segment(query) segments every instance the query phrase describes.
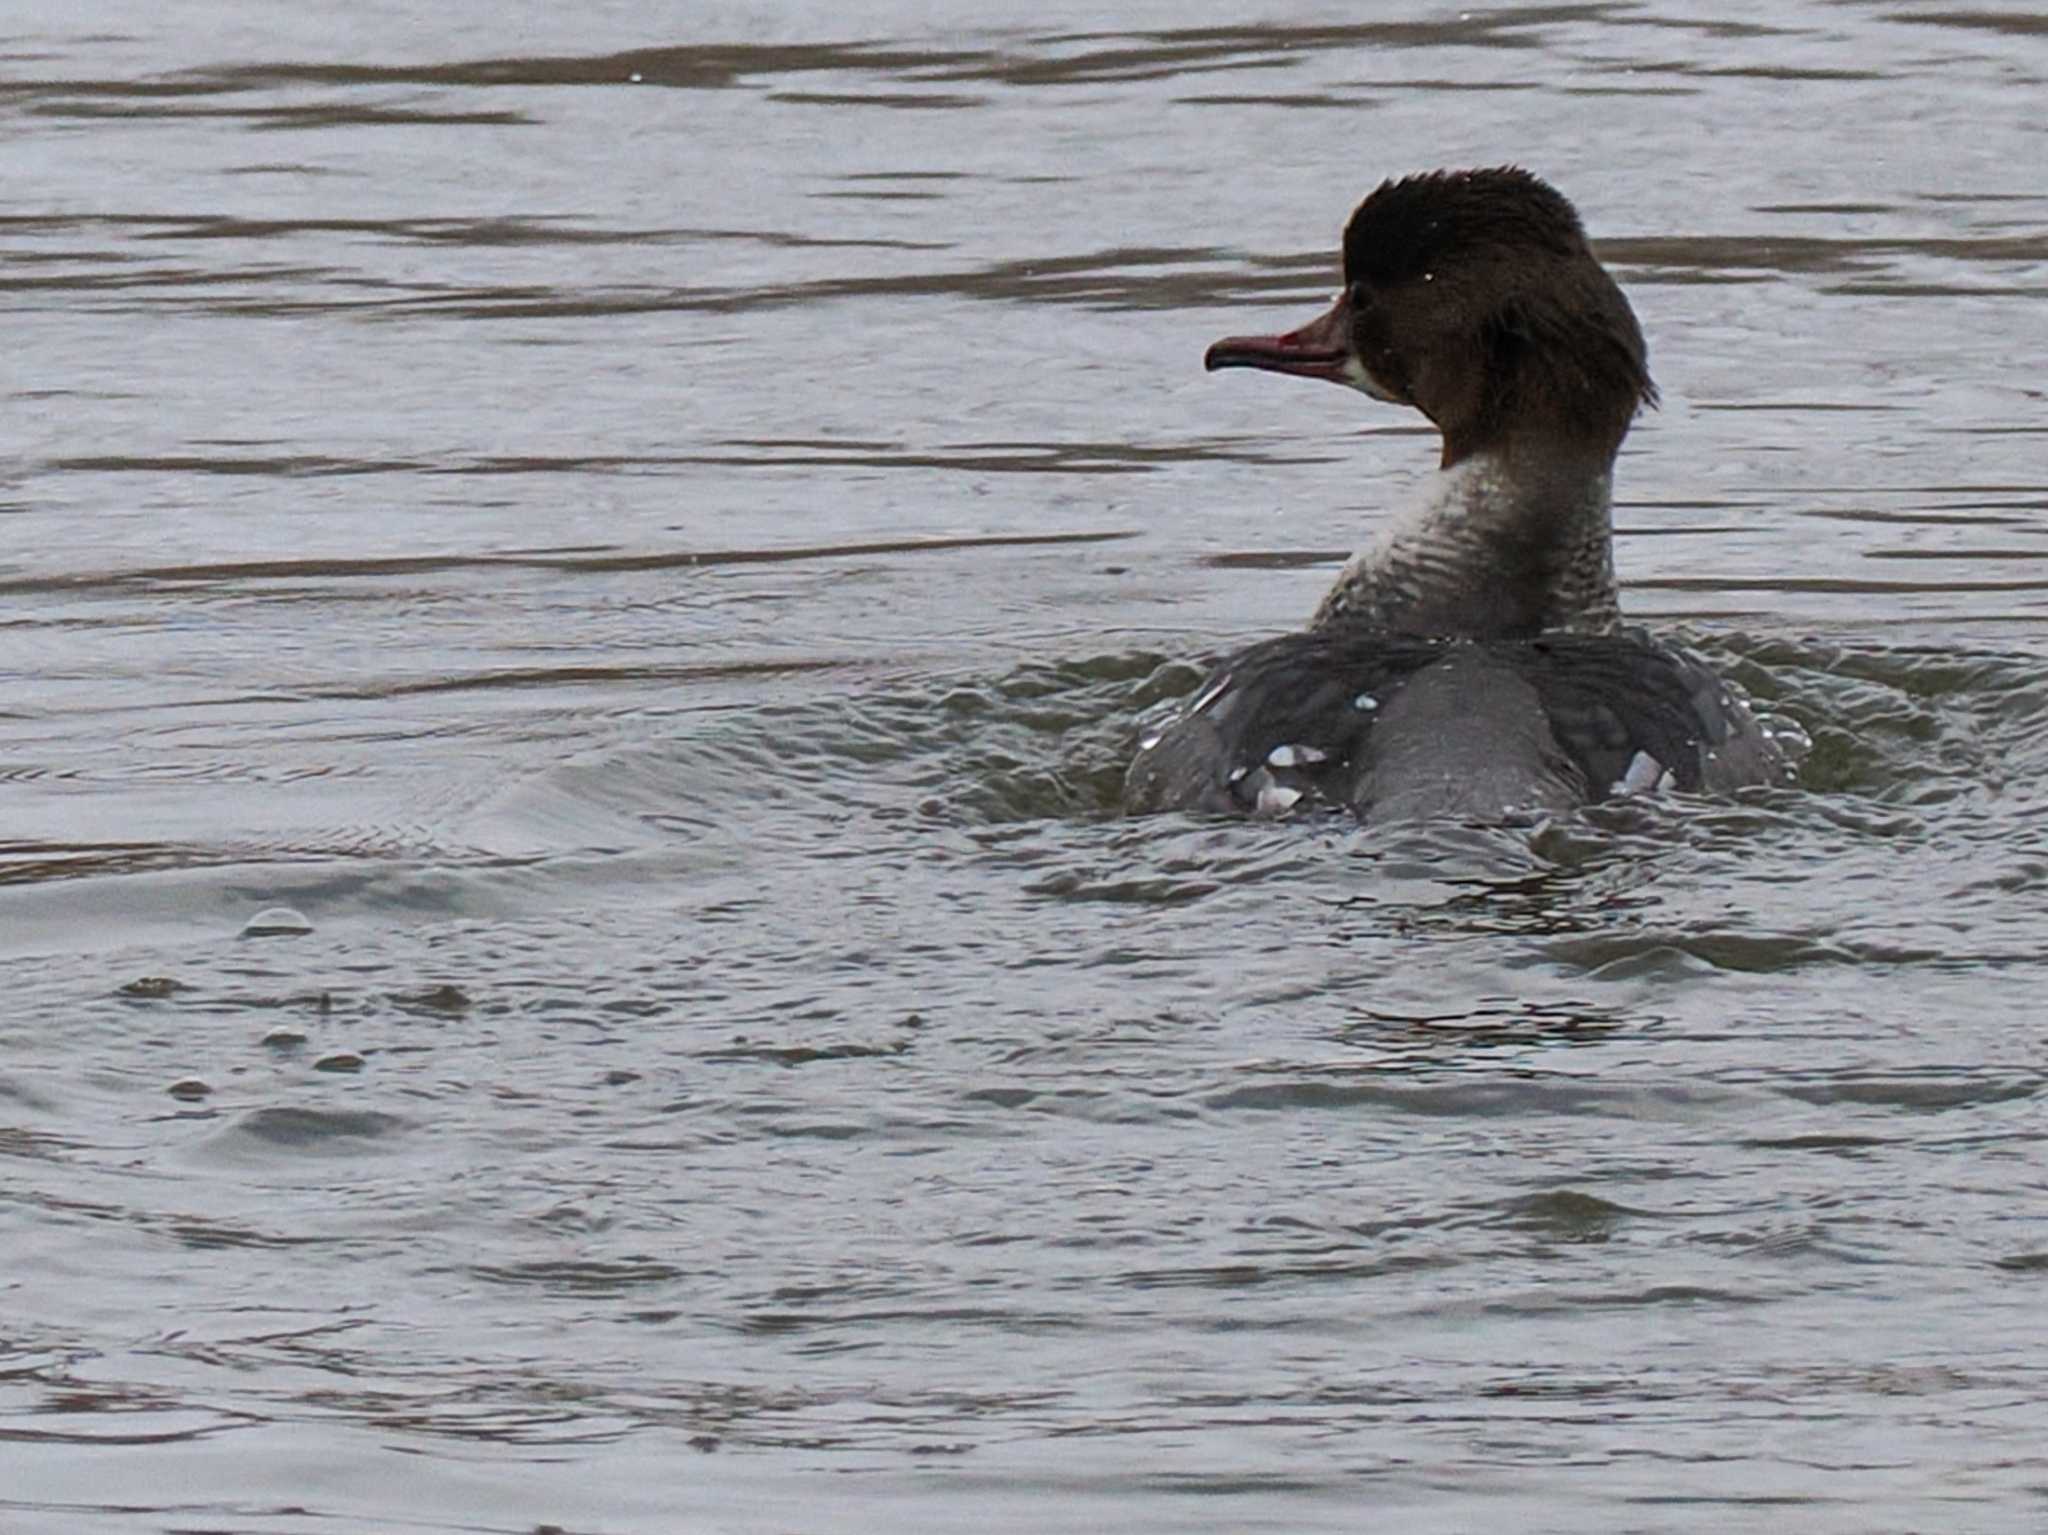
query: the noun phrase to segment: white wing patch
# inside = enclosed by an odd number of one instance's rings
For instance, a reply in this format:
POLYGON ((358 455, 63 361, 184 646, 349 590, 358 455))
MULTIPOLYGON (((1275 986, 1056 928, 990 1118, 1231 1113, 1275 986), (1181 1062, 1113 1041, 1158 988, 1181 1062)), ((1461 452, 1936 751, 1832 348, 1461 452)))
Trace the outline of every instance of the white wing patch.
POLYGON ((1629 763, 1622 777, 1611 785, 1610 792, 1614 794, 1635 794, 1664 791, 1674 787, 1676 776, 1657 759, 1646 751, 1638 750, 1629 763))
POLYGON ((1320 748, 1303 744, 1285 744, 1274 747, 1268 754, 1266 760, 1268 766, 1282 769, 1320 764, 1326 761, 1328 754, 1320 748))
POLYGON ((1283 815, 1302 799, 1303 791, 1286 785, 1268 784, 1260 788, 1255 809, 1256 814, 1275 817, 1283 815))

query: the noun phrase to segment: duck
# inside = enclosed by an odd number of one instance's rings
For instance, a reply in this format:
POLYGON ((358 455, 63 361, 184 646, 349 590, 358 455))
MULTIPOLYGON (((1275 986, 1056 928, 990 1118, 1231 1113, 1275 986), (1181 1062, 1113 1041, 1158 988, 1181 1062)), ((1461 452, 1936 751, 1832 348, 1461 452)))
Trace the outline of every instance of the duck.
POLYGON ((1449 818, 1485 822, 1564 812, 1622 795, 1675 791, 1718 793, 1796 779, 1795 732, 1762 724, 1741 693, 1686 647, 1624 623, 1613 557, 1614 462, 1637 414, 1658 402, 1642 331, 1623 291, 1593 253, 1576 208, 1553 187, 1522 167, 1433 171, 1385 181, 1358 204, 1342 233, 1342 288, 1324 314, 1283 335, 1231 335, 1207 348, 1206 370, 1248 369, 1336 383, 1426 416, 1441 437, 1440 463, 1417 497, 1346 563, 1303 631, 1263 640, 1224 658, 1167 718, 1146 725, 1124 779, 1124 809, 1278 817, 1336 808, 1369 823, 1449 818))

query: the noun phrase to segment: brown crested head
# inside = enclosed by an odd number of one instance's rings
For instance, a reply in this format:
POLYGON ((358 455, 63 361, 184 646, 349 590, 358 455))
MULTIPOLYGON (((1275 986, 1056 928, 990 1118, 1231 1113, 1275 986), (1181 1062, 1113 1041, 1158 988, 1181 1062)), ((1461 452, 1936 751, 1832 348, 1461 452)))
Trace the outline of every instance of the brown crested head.
POLYGON ((1233 338, 1210 349, 1208 366, 1251 366, 1328 378, 1422 409, 1442 430, 1446 466, 1482 448, 1512 448, 1522 438, 1554 446, 1569 442, 1609 453, 1618 447, 1639 407, 1656 403, 1641 332, 1626 298, 1589 249, 1577 214, 1565 197, 1524 169, 1504 167, 1428 173, 1385 182, 1356 208, 1343 235, 1344 291, 1329 314, 1283 337, 1233 338))

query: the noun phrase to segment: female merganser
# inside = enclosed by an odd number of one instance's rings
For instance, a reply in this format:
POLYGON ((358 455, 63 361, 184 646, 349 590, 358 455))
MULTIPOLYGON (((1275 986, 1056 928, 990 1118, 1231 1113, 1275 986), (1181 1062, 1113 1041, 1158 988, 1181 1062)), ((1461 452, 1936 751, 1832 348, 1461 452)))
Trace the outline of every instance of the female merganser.
POLYGON ((1442 433, 1441 468, 1420 504, 1349 561, 1305 631, 1265 641, 1227 658, 1173 718, 1144 739, 1126 777, 1125 807, 1132 812, 1171 808, 1274 815, 1319 803, 1347 807, 1366 821, 1442 816, 1489 820, 1508 813, 1562 809, 1649 789, 1719 790, 1788 780, 1796 769, 1779 741, 1702 661, 1621 622, 1612 558, 1611 479, 1614 460, 1637 409, 1656 400, 1641 332, 1625 296, 1590 251, 1577 213, 1563 196, 1524 169, 1503 168, 1418 175, 1384 183, 1357 207, 1343 235, 1343 290, 1325 315, 1283 336, 1226 338, 1207 350, 1205 368, 1246 367, 1338 382, 1424 413, 1442 433))

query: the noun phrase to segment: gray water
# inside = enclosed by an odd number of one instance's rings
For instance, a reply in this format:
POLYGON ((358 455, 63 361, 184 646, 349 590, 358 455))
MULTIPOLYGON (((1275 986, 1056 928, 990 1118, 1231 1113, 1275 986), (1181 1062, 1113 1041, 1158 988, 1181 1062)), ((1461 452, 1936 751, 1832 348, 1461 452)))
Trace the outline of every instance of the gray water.
POLYGON ((2028 1531, 2048 1523, 2046 819, 2048 29, 2023 7, 1574 5, 1501 10, 1061 4, 1006 29, 973 8, 106 3, 0 9, 0 276, 8 342, 0 562, 0 1530, 174 1531, 2028 1531), (1725 802, 1636 802, 1533 828, 1362 831, 1116 815, 1135 719, 1223 647, 1300 624, 1338 565, 1432 461, 1423 423, 1335 389, 1199 370, 1209 339, 1307 318, 1328 291, 1343 216, 1384 175, 1515 159, 1572 194, 1643 318, 1664 397, 1621 462, 1618 559, 1635 619, 1679 633, 1815 740, 1804 787, 1725 802))

